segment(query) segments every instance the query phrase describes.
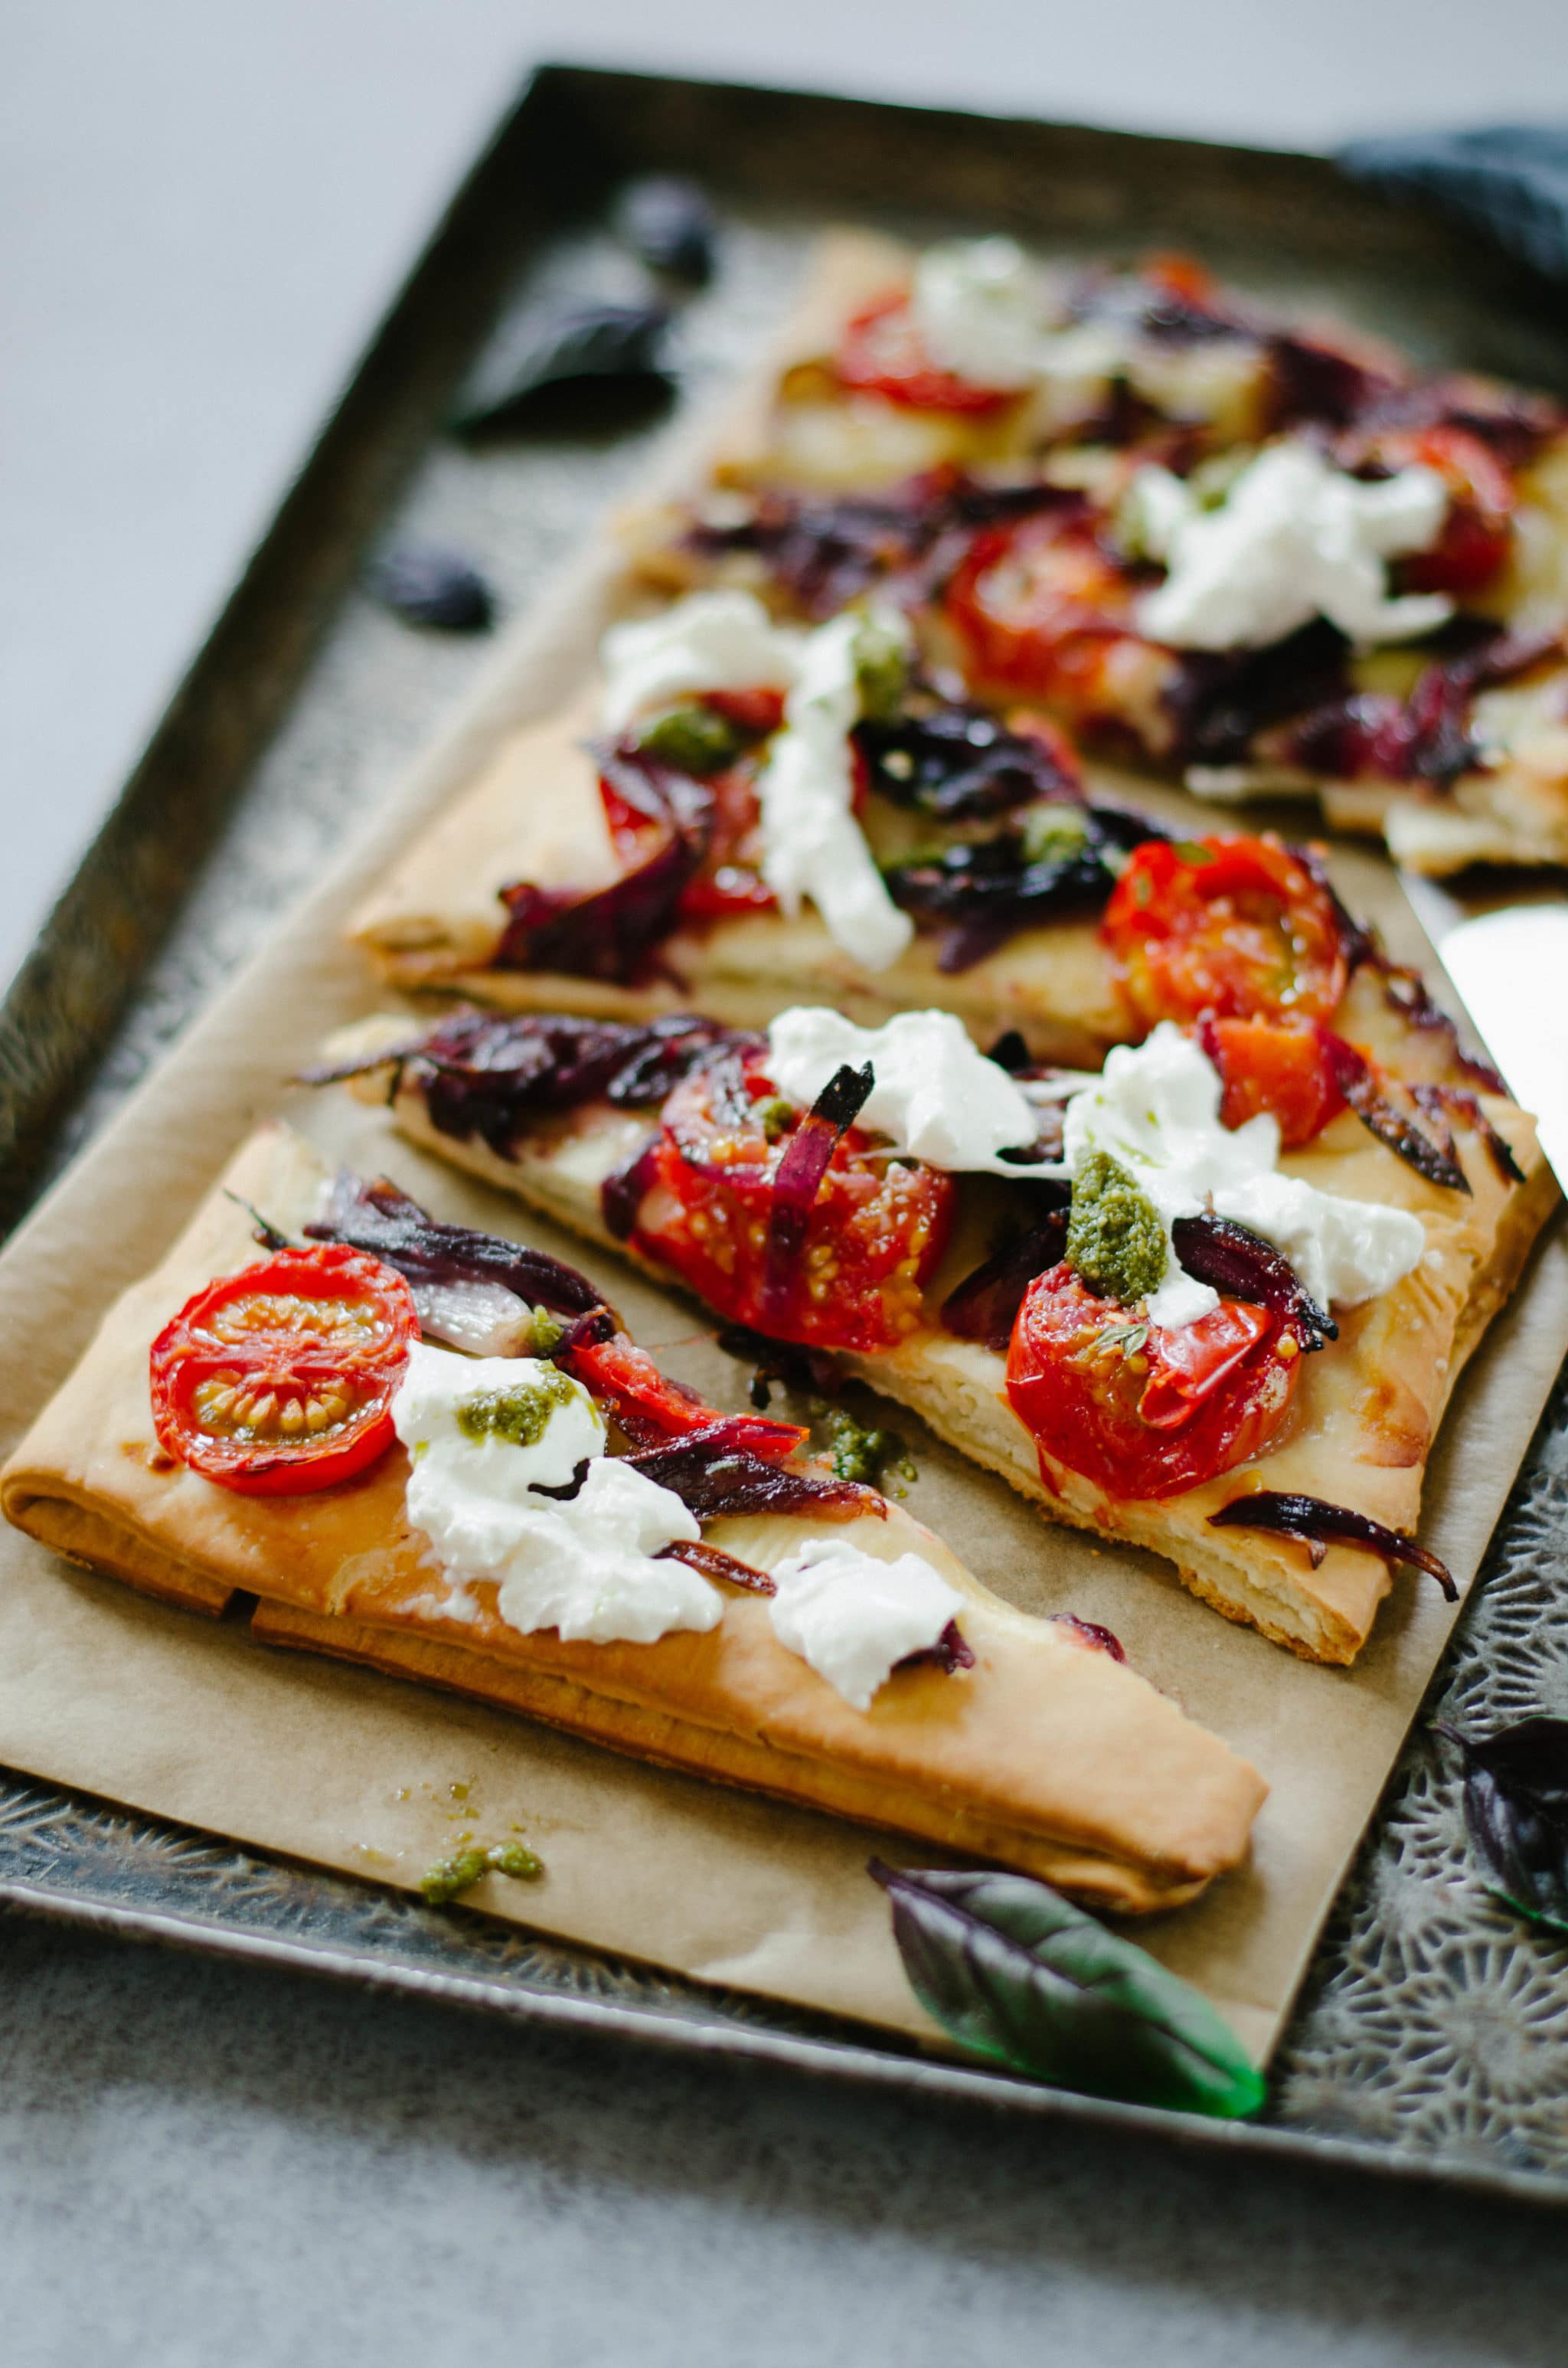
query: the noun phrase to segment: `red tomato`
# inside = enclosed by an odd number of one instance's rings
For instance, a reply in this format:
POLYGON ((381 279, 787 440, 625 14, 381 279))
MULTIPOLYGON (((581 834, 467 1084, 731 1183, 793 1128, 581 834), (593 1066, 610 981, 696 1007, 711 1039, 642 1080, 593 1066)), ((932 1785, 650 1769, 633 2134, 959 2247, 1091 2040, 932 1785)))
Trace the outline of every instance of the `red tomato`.
POLYGON ((1305 861, 1271 835, 1260 837, 1210 837, 1192 842, 1149 841, 1134 851, 1107 906, 1100 929, 1121 988, 1136 1017, 1151 1025, 1162 1019, 1285 1018, 1328 1020, 1339 1004, 1348 977, 1343 927, 1333 898, 1305 861))
POLYGON ((1406 589, 1465 596, 1478 591, 1495 575, 1509 553, 1517 494, 1509 471, 1481 438, 1457 426, 1440 425, 1424 429, 1386 431, 1374 438, 1375 458, 1393 468, 1420 464, 1436 471, 1449 487, 1450 507, 1437 542, 1429 551, 1410 555, 1399 564, 1399 584, 1406 589))
POLYGON ((1271 1114, 1279 1123, 1283 1149, 1307 1144, 1345 1107, 1333 1056, 1334 1039, 1317 1022, 1256 1019, 1221 1019, 1203 1021, 1199 1036, 1203 1050, 1219 1072, 1224 1086, 1220 1113, 1223 1125, 1234 1129, 1259 1113, 1271 1114))
MULTIPOLYGON (((725 1319, 761 1328, 775 1175, 790 1138, 788 1131, 768 1141, 756 1112, 774 1092, 760 1068, 750 1068, 743 1083, 704 1070, 686 1080, 665 1101, 653 1181, 640 1209, 632 1245, 676 1273, 725 1319)), ((951 1178, 935 1167, 867 1157, 868 1134, 853 1128, 839 1140, 814 1199, 785 1320, 774 1315, 765 1327, 773 1337, 823 1348, 869 1351, 895 1348, 923 1321, 922 1287, 940 1259, 950 1228, 956 1190, 951 1178)))
POLYGON ((1149 1326, 1141 1343, 1128 1311, 1096 1296, 1063 1262, 1031 1284, 1015 1323, 1006 1369, 1008 1400, 1040 1448, 1042 1479, 1054 1487, 1052 1465, 1078 1473, 1117 1498, 1160 1498, 1199 1485, 1257 1453, 1283 1418, 1296 1385, 1301 1356, 1279 1318, 1244 1303, 1225 1299, 1208 1317, 1174 1331, 1149 1326))
POLYGON ((1078 719, 1116 720, 1116 702, 1108 683, 1108 666, 1119 645, 1141 640, 1131 622, 1136 586, 1126 569, 1098 543, 1091 518, 1074 507, 1051 511, 978 535, 949 584, 945 609, 978 675, 996 688, 1047 700, 1078 719))
POLYGON ((926 352, 903 290, 893 290, 857 314, 845 330, 834 365, 840 384, 857 392, 872 393, 904 408, 977 414, 994 412, 1017 400, 1017 391, 979 386, 935 365, 926 352))
MULTIPOLYGON (((756 837, 760 816, 752 759, 743 759, 739 764, 708 779, 704 785, 712 799, 708 844, 700 865, 681 892, 676 909, 678 921, 699 922, 746 912, 776 910, 776 899, 756 868, 756 837)), ((627 802, 609 780, 600 777, 600 794, 617 853, 628 870, 645 860, 658 825, 627 802)))
POLYGON ((393 1440, 391 1403, 419 1331, 413 1296, 403 1276, 373 1257, 338 1244, 284 1250, 203 1288, 162 1331, 152 1347, 150 1365, 153 1424, 162 1448, 210 1480, 239 1493, 267 1495, 316 1491, 353 1475, 380 1456, 393 1440))

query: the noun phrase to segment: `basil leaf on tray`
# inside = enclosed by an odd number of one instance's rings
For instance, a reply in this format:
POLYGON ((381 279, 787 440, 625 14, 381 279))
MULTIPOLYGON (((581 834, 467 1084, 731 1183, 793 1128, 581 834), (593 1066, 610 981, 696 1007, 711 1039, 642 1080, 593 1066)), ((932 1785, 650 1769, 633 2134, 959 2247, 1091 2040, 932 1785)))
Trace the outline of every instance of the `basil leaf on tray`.
POLYGON ((1000 1873, 896 1869, 872 1859, 868 1869, 892 1899, 894 1936, 915 1993, 934 2020, 967 2051, 1051 2085, 1098 2096, 1230 2118, 1255 2114, 1266 2100, 1266 2084, 1228 2025, 1200 1993, 1040 1882, 1000 1873))
POLYGON ((1568 1721, 1538 1715, 1474 1741, 1444 1725, 1437 1730, 1460 1746, 1464 1758, 1464 1814, 1471 1843, 1494 1877, 1500 1898, 1528 1919, 1558 1933, 1568 1934, 1568 1721))

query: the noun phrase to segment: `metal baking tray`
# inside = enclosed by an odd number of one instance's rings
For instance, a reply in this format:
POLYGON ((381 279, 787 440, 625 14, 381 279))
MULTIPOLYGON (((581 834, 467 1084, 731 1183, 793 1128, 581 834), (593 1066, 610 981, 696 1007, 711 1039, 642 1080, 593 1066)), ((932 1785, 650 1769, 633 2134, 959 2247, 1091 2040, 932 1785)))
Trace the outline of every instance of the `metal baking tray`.
MULTIPOLYGON (((1190 245, 1245 286, 1338 310, 1437 362, 1469 362, 1568 392, 1568 324, 1557 297, 1458 231, 1363 193, 1319 158, 560 66, 536 74, 463 185, 360 364, 0 1013, 0 1223, 12 1223, 368 811, 483 663, 483 645, 415 632, 378 610, 358 583, 367 552, 392 531, 438 538, 472 554, 514 611, 541 591, 608 500, 633 487, 669 415, 708 396, 750 359, 777 316, 784 277, 824 221, 852 216, 906 232, 1004 226, 1062 253, 1190 245), (678 324, 677 391, 664 408, 547 404, 518 432, 464 444, 444 427, 463 381, 541 302, 639 293, 639 276, 607 226, 615 188, 634 172, 698 172, 720 209, 722 268, 678 324)), ((1568 1948, 1538 1939, 1487 1896, 1465 1850, 1454 1777, 1422 1720, 1380 1810, 1278 2056, 1266 2120, 1240 2127, 1109 2104, 927 2060, 846 2026, 706 1988, 230 1845, 0 1771, 0 1903, 71 1921, 437 1996, 491 2011, 1024 2113, 1137 2128, 1184 2145, 1317 2160, 1568 2203, 1568 1948)), ((1555 1575, 1568 1548, 1568 1393, 1560 1383, 1429 1705, 1465 1727, 1568 1706, 1568 1635, 1555 1575)))

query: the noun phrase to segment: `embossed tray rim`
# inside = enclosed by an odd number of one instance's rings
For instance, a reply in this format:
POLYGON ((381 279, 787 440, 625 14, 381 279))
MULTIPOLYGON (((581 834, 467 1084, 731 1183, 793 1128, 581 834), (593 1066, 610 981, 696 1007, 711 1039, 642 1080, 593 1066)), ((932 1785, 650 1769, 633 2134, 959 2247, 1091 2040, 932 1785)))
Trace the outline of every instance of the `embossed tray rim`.
MULTIPOLYGON (((0 1876, 0 1907, 66 1924, 426 1997, 534 2023, 917 2093, 948 2101, 1140 2132, 1184 2146, 1220 2147, 1332 2170, 1352 2169, 1551 2204, 1568 2203, 1568 2177, 1267 2123, 1225 2123, 1104 2101, 860 2041, 816 2038, 676 2008, 663 2010, 432 1969, 399 1956, 395 1946, 367 1948, 301 1940, 174 1908, 133 1906, 40 1880, 0 1876)), ((139 791, 172 740, 214 727, 203 710, 223 693, 247 608, 277 598, 277 578, 296 555, 301 525, 353 438, 368 384, 406 357, 420 313, 483 198, 505 181, 508 156, 531 126, 559 154, 555 107, 613 118, 640 89, 677 100, 786 105, 841 120, 898 119, 916 142, 925 124, 972 120, 920 109, 564 66, 541 67, 501 122, 381 324, 88 857, 51 917, 0 1018, 0 1038, 59 980, 58 958, 107 847, 135 830, 139 791)), ((1102 153, 1200 159, 1202 170, 1244 176, 1251 167, 1286 189, 1292 172, 1328 177, 1331 169, 1318 158, 995 118, 995 128, 1014 137, 1051 134, 1102 153)), ((276 682, 252 690, 247 724, 228 767, 213 766, 212 813, 243 778, 260 739, 287 704, 312 649, 309 620, 301 625, 276 682)), ((93 1051, 92 1017, 101 1036, 117 991, 131 982, 155 941, 155 918, 84 1023, 84 1052, 93 1051)), ((363 509, 383 501, 396 467, 383 461, 355 491, 363 509)), ((69 1078, 50 1105, 32 1108, 32 1139, 21 1129, 22 1153, 35 1146, 70 1093, 69 1078)), ((312 587, 318 603, 342 586, 330 562, 312 587)), ((1452 234, 1417 223, 1417 245, 1452 234)), ((617 153, 621 171, 646 161, 617 153)))

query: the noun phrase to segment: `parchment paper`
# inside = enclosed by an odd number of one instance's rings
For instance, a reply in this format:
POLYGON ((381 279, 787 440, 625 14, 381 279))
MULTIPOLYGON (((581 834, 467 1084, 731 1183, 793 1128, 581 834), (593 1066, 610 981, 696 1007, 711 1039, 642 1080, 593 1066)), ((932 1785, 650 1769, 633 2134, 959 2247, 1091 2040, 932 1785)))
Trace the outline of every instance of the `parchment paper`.
MULTIPOLYGON (((903 1980, 883 1898, 863 1873, 873 1837, 840 1823, 662 1773, 404 1682, 260 1647, 239 1621, 210 1624, 66 1565, 9 1529, 0 1535, 0 1761, 159 1815, 409 1889, 462 1831, 503 1840, 519 1827, 548 1865, 538 1885, 489 1878, 472 1900, 506 1918, 729 1985, 937 2039, 903 1980)), ((7 1451, 85 1347, 109 1298, 160 1258, 249 1125, 274 1111, 358 1167, 387 1169, 440 1214, 535 1238, 593 1272, 669 1366, 739 1406, 743 1380, 688 1309, 417 1152, 347 1096, 287 1090, 324 1032, 388 1002, 339 936, 345 916, 397 849, 470 775, 501 733, 548 711, 583 677, 621 587, 607 545, 501 651, 489 680, 344 862, 197 1023, 17 1235, 0 1261, 0 1454, 7 1451)), ((1113 1627, 1135 1665, 1258 1765, 1271 1783, 1249 1865, 1191 1908, 1138 1927, 1138 1939, 1210 1994, 1261 2060, 1273 2044, 1342 1875, 1370 1816, 1455 1618, 1427 1582, 1402 1574, 1360 1663, 1350 1672, 1307 1666, 1196 1602, 1156 1559, 1048 1526, 1001 1482, 970 1469, 894 1411, 921 1470, 910 1502, 999 1592, 1031 1611, 1072 1610, 1113 1627)), ((1568 1344, 1568 1247, 1555 1232, 1460 1383, 1431 1468, 1422 1532, 1465 1585, 1472 1578, 1568 1344)), ((1405 958, 1433 960, 1391 872, 1354 851, 1335 865, 1342 891, 1405 958)), ((665 471, 684 467, 695 439, 686 437, 665 471)))

